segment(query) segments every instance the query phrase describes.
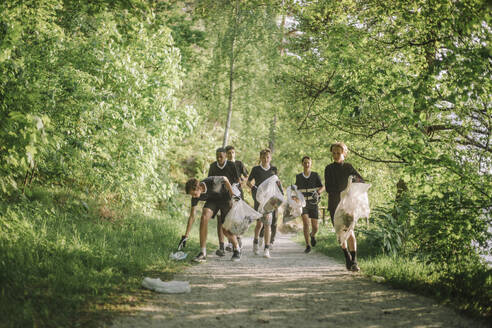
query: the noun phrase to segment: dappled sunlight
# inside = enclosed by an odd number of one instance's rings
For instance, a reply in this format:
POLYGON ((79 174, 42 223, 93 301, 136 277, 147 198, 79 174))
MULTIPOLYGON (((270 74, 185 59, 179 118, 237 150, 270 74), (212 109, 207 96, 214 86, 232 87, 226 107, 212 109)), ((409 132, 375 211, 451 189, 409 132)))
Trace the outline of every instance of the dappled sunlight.
POLYGON ((156 295, 151 305, 137 309, 134 318, 143 317, 150 327, 163 325, 167 327, 192 327, 198 324, 202 327, 247 327, 258 324, 266 324, 270 327, 321 327, 345 325, 353 327, 442 327, 454 324, 449 315, 452 311, 438 307, 429 299, 374 283, 361 275, 346 271, 342 265, 325 256, 314 252, 306 256, 299 245, 293 243, 285 236, 281 236, 276 243, 271 261, 253 254, 248 248, 251 244, 251 239, 244 239, 243 256, 238 263, 211 255, 205 263, 191 267, 187 272, 177 275, 174 279, 190 281, 192 293, 173 295, 156 295))

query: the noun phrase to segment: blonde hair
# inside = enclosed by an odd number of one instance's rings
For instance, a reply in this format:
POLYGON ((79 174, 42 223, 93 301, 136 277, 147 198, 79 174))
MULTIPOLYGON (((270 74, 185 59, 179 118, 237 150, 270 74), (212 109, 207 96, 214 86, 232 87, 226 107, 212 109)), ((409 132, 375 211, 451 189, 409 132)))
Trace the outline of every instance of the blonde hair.
POLYGON ((332 152, 332 149, 335 147, 340 147, 343 151, 344 154, 347 154, 348 152, 348 147, 342 142, 337 142, 333 144, 330 147, 330 152, 332 152))

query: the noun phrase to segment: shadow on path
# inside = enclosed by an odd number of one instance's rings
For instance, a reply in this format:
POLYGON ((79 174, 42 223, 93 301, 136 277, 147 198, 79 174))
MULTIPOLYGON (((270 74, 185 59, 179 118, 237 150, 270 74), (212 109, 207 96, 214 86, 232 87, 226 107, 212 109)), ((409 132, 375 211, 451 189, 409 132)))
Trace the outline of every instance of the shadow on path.
POLYGON ((325 256, 314 252, 307 255, 303 253, 303 247, 292 242, 286 234, 278 237, 270 260, 253 254, 251 238, 244 238, 243 255, 240 262, 230 262, 230 253, 223 259, 210 254, 207 262, 193 267, 174 279, 190 281, 192 289, 190 294, 168 295, 156 295, 147 305, 137 308, 132 315, 115 319, 112 327, 256 327, 260 326, 277 327, 470 327, 480 327, 480 324, 456 313, 451 309, 437 305, 433 300, 375 283, 360 275, 346 271, 344 266, 325 256))

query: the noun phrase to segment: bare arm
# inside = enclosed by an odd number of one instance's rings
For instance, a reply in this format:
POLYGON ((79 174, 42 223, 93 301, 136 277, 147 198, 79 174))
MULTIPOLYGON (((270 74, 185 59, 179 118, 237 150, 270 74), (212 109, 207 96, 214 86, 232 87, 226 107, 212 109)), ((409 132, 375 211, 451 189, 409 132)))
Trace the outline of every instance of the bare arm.
POLYGON ((196 208, 198 206, 192 206, 190 210, 190 214, 189 214, 187 226, 185 234, 186 237, 188 237, 191 230, 193 224, 195 220, 196 208))
POLYGON ((224 180, 224 184, 229 193, 231 197, 234 197, 234 193, 232 189, 232 187, 227 177, 224 176, 223 178, 224 180))

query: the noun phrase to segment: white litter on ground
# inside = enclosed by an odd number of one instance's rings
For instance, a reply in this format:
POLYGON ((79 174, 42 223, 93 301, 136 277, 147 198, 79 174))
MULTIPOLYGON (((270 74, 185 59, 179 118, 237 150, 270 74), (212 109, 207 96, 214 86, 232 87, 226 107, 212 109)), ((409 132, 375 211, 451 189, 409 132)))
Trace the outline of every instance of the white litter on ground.
POLYGON ((174 253, 171 253, 169 257, 174 260, 182 260, 186 259, 187 255, 188 254, 182 251, 178 251, 174 253))
POLYGON ((143 287, 154 291, 160 293, 167 293, 171 294, 182 293, 191 293, 191 288, 188 281, 174 281, 164 282, 157 278, 155 279, 147 277, 143 279, 142 284, 143 287))

